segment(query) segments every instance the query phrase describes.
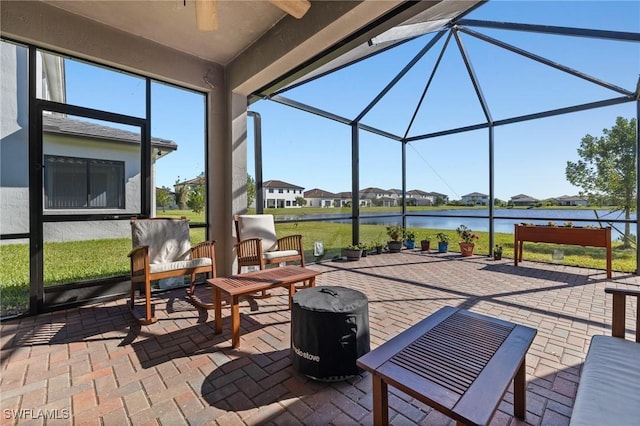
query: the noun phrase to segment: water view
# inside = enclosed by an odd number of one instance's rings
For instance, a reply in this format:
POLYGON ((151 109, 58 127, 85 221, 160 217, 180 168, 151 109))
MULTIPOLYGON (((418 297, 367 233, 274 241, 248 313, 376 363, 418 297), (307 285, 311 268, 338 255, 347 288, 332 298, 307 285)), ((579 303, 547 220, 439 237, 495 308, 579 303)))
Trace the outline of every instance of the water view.
MULTIPOLYGON (((558 225, 571 221, 577 226, 612 226, 614 240, 620 236, 624 228, 624 213, 619 211, 611 212, 606 209, 589 210, 580 209, 508 209, 494 209, 494 222, 495 232, 502 233, 513 233, 514 225, 524 222, 542 225, 551 221, 558 225)), ((410 212, 407 216, 407 226, 413 228, 438 229, 454 229, 463 224, 475 231, 489 231, 488 210, 468 209, 453 209, 449 210, 432 210, 421 212, 410 212), (486 217, 470 217, 483 215, 486 217)), ((397 217, 389 217, 393 213, 388 212, 373 213, 367 212, 361 220, 362 224, 388 225, 397 223, 397 217)), ((336 215, 330 214, 311 214, 303 215, 304 219, 330 219, 336 215)), ((283 220, 294 220, 299 219, 303 216, 291 215, 284 215, 277 218, 283 220)), ((331 222, 344 223, 350 222, 346 219, 340 219, 331 222)), ((631 219, 635 220, 636 214, 632 212, 631 219)), ((632 224, 632 233, 636 233, 632 224)))

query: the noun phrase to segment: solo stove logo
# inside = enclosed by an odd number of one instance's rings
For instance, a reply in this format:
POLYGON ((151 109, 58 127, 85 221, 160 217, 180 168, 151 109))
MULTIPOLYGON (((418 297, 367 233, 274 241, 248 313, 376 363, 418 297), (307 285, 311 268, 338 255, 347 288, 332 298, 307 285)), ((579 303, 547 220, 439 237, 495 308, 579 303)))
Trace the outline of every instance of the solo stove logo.
POLYGON ((319 362, 321 358, 317 355, 313 355, 302 351, 294 345, 292 344, 293 349, 296 355, 303 358, 314 362, 319 362))

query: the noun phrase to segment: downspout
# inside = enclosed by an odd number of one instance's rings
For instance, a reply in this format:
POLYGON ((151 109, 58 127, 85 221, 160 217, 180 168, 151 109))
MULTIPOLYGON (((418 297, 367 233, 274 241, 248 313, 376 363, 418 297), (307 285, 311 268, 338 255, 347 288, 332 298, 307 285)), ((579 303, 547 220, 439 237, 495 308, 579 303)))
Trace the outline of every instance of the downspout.
POLYGON ((261 116, 259 113, 252 111, 247 111, 247 115, 253 118, 254 148, 255 175, 256 193, 256 214, 263 214, 264 210, 263 176, 262 175, 262 155, 261 122, 261 116))

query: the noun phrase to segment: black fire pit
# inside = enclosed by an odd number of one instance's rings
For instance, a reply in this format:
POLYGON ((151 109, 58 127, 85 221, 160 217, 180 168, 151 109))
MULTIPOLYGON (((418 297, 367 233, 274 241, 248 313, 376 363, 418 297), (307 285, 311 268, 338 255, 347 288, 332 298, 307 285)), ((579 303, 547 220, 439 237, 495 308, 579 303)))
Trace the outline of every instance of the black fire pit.
POLYGON ((299 372, 317 380, 330 381, 342 380, 354 375, 360 371, 356 365, 356 359, 370 351, 370 342, 368 312, 368 300, 366 295, 356 290, 337 286, 326 286, 324 287, 314 287, 298 291, 294 296, 291 314, 291 355, 294 369, 299 372))

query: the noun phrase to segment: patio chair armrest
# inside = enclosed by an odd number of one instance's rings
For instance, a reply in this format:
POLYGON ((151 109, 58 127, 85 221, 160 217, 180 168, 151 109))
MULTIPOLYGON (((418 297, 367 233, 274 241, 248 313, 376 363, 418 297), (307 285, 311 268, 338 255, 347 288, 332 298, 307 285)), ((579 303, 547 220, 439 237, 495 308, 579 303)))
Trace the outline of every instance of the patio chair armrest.
POLYGON ((215 259, 215 241, 205 241, 196 245, 191 248, 191 254, 192 258, 209 258, 213 260, 215 259))
POLYGON ((149 268, 149 248, 148 244, 143 246, 139 246, 134 248, 127 254, 130 259, 131 267, 131 275, 134 276, 135 275, 146 274, 149 268))
POLYGON ((255 260, 259 265, 262 257, 262 246, 260 238, 252 238, 239 241, 236 245, 237 254, 239 261, 255 260))
POLYGON ((302 235, 297 234, 295 235, 291 235, 279 238, 277 242, 278 246, 278 250, 295 250, 302 254, 303 252, 302 239, 302 235))
MULTIPOLYGON (((640 290, 628 289, 605 288, 605 293, 613 295, 612 326, 612 336, 616 337, 625 338, 626 329, 626 296, 636 297, 636 306, 638 306, 638 302, 640 302, 640 290)), ((640 342, 640 308, 636 308, 635 339, 636 342, 640 342)))

